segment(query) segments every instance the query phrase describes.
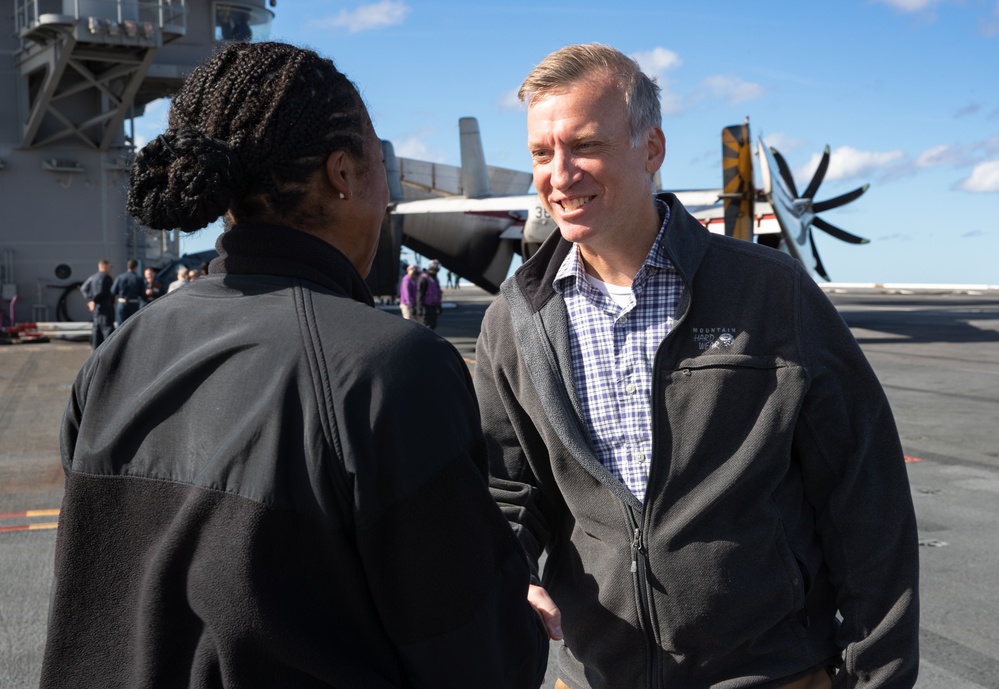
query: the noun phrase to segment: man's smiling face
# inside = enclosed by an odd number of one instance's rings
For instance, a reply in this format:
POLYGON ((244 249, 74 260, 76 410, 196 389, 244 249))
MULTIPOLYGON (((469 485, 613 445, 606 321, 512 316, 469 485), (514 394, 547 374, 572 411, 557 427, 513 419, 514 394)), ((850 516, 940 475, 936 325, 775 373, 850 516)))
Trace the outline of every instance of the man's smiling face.
POLYGON ((662 150, 656 150, 656 136, 644 136, 639 146, 632 146, 627 108, 620 88, 608 75, 596 74, 559 91, 541 96, 530 105, 528 112, 528 144, 533 164, 534 184, 541 200, 567 240, 585 245, 597 253, 630 231, 639 215, 650 205, 652 175, 662 162, 662 150))

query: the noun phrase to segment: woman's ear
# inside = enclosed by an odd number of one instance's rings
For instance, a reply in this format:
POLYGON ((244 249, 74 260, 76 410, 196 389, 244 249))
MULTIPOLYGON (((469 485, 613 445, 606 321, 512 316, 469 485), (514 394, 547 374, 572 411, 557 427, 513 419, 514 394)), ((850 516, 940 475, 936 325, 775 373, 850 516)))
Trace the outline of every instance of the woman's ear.
POLYGON ((349 180, 351 175, 350 170, 352 162, 345 151, 334 151, 327 156, 325 167, 326 176, 327 180, 341 199, 349 199, 351 195, 349 180))

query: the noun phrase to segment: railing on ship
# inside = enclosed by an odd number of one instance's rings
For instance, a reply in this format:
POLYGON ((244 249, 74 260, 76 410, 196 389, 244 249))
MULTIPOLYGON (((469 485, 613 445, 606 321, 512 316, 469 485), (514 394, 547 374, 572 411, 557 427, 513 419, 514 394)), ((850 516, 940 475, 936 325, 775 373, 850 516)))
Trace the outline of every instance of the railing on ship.
POLYGON ((129 24, 151 24, 159 28, 162 33, 186 34, 187 0, 15 0, 15 30, 21 35, 42 23, 74 23, 81 19, 95 19, 116 22, 120 27, 129 24))

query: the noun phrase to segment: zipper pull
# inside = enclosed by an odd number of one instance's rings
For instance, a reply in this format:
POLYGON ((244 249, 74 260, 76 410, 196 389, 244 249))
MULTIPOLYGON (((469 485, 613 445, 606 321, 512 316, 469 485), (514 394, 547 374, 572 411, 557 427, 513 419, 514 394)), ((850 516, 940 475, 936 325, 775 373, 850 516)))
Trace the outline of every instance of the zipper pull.
POLYGON ((641 548, 641 537, 639 528, 635 528, 633 537, 632 546, 633 557, 630 568, 631 573, 637 573, 637 555, 641 548))

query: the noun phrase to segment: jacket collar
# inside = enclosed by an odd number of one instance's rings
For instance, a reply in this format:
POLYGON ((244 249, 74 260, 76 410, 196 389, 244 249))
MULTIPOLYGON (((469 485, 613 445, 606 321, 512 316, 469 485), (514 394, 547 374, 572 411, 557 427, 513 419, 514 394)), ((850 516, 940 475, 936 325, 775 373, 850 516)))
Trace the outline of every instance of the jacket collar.
MULTIPOLYGON (((673 193, 664 193, 657 196, 668 205, 670 214, 663 239, 666 256, 676 268, 688 288, 709 244, 711 234, 694 218, 689 214, 673 193)), ((535 255, 518 269, 512 278, 526 297, 533 311, 537 312, 555 292, 552 285, 559 268, 572 247, 571 243, 563 238, 557 230, 549 236, 535 255)))
POLYGON ((374 301, 369 288, 355 268, 344 255, 330 244, 310 234, 285 226, 265 224, 237 224, 226 230, 217 240, 216 246, 219 256, 210 263, 209 273, 273 275, 305 279, 373 307, 374 301))

